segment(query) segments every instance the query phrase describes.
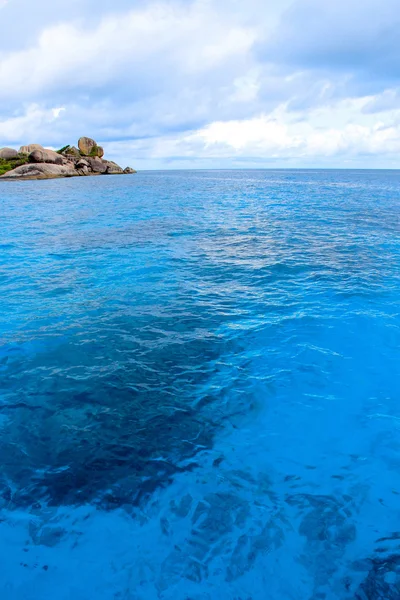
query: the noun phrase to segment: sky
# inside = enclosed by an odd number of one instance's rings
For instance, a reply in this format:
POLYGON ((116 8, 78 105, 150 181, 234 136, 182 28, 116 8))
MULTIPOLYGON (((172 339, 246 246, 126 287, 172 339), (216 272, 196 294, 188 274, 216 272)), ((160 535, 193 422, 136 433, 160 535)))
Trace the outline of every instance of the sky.
POLYGON ((400 0, 103 0, 0 0, 0 147, 36 143, 55 148, 75 143, 82 134, 93 138, 106 149, 106 157, 139 169, 221 168, 400 168, 400 0))

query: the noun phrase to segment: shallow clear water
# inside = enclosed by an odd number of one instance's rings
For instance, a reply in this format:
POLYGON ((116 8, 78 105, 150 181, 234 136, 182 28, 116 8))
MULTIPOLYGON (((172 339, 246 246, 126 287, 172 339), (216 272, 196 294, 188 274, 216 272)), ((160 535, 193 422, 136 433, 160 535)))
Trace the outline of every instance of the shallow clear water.
POLYGON ((3 183, 0 190, 1 233, 0 244, 0 597, 4 600, 111 600, 323 600, 391 600, 400 599, 400 171, 200 171, 142 173, 132 177, 110 177, 38 182, 3 183))

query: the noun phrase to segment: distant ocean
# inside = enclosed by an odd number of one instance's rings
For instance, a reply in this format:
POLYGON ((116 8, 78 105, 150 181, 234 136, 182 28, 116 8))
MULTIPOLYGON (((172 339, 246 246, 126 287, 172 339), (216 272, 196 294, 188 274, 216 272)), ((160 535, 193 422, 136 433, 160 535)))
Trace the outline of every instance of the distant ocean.
POLYGON ((145 172, 136 175, 4 183, 0 184, 0 599, 9 600, 400 600, 400 171, 245 170, 145 172))

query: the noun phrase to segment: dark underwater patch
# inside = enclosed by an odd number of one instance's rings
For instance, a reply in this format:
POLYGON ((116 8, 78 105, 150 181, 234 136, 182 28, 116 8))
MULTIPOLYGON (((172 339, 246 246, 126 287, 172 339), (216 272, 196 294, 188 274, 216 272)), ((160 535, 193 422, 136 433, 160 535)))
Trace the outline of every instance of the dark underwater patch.
MULTIPOLYGON (((166 485, 177 472, 193 468, 196 454, 211 447, 214 434, 222 421, 218 423, 218 403, 232 381, 221 382, 211 394, 207 386, 202 393, 201 384, 219 374, 218 361, 227 349, 227 343, 211 333, 203 337, 196 335, 196 320, 184 325, 179 320, 148 318, 140 320, 118 318, 106 324, 93 323, 88 333, 71 335, 70 340, 37 353, 15 355, 1 374, 1 386, 7 393, 7 402, 3 404, 1 414, 5 417, 0 444, 2 463, 2 495, 17 506, 28 506, 42 500, 54 505, 94 502, 106 508, 135 504, 150 496, 157 487, 166 485)), ((201 316, 201 327, 213 325, 201 316)))
POLYGON ((381 560, 375 558, 370 561, 371 567, 366 578, 359 587, 355 595, 355 600, 399 600, 400 596, 400 554, 395 554, 381 560))

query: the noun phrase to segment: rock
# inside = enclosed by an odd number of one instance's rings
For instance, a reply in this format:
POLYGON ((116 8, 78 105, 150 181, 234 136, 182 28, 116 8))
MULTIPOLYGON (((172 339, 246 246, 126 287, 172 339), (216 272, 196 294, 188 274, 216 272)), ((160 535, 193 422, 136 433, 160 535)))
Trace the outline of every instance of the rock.
POLYGON ((64 160, 62 156, 56 152, 48 149, 37 149, 29 154, 29 161, 32 163, 42 163, 59 164, 63 164, 64 160))
POLYGON ((75 168, 70 166, 45 163, 27 163, 8 172, 4 175, 0 177, 0 179, 44 179, 75 176, 76 172, 75 168))
POLYGON ((106 172, 108 174, 123 174, 123 170, 118 164, 113 161, 104 161, 103 159, 103 163, 106 164, 107 169, 106 172))
POLYGON ((102 158, 104 155, 104 149, 98 145, 93 139, 85 137, 81 137, 78 142, 79 149, 81 154, 85 156, 97 157, 102 158))
POLYGON ((32 144, 25 146, 21 146, 19 153, 23 154, 27 154, 27 155, 31 154, 34 150, 44 150, 43 146, 42 146, 39 144, 32 144))
POLYGON ((69 146, 62 154, 67 157, 78 158, 80 158, 81 155, 79 149, 74 146, 69 146))
POLYGON ((78 146, 80 151, 82 155, 89 155, 94 147, 98 145, 96 143, 93 139, 86 137, 81 137, 78 141, 78 146))
POLYGON ((89 163, 86 159, 80 158, 81 159, 76 162, 75 163, 75 168, 78 172, 79 175, 90 175, 91 173, 91 169, 89 163))
POLYGON ((84 165, 84 166, 81 167, 76 169, 76 172, 80 175, 90 175, 91 173, 89 167, 84 165))
POLYGON ((0 149, 0 159, 3 159, 8 160, 16 158, 18 156, 18 152, 14 149, 5 147, 5 148, 0 149))
POLYGON ((86 161, 88 162, 90 167, 93 172, 93 173, 102 174, 106 173, 107 169, 107 161, 103 161, 98 157, 86 157, 86 161))
POLYGON ((124 174, 134 174, 138 172, 134 169, 130 167, 126 167, 123 171, 124 174))
POLYGON ((90 167, 89 162, 85 159, 81 158, 75 165, 76 168, 78 169, 82 169, 86 167, 87 170, 90 167))
POLYGON ((62 163, 61 164, 68 166, 72 167, 70 168, 75 168, 75 167, 77 160, 76 158, 72 157, 64 157, 63 155, 62 159, 62 163))

